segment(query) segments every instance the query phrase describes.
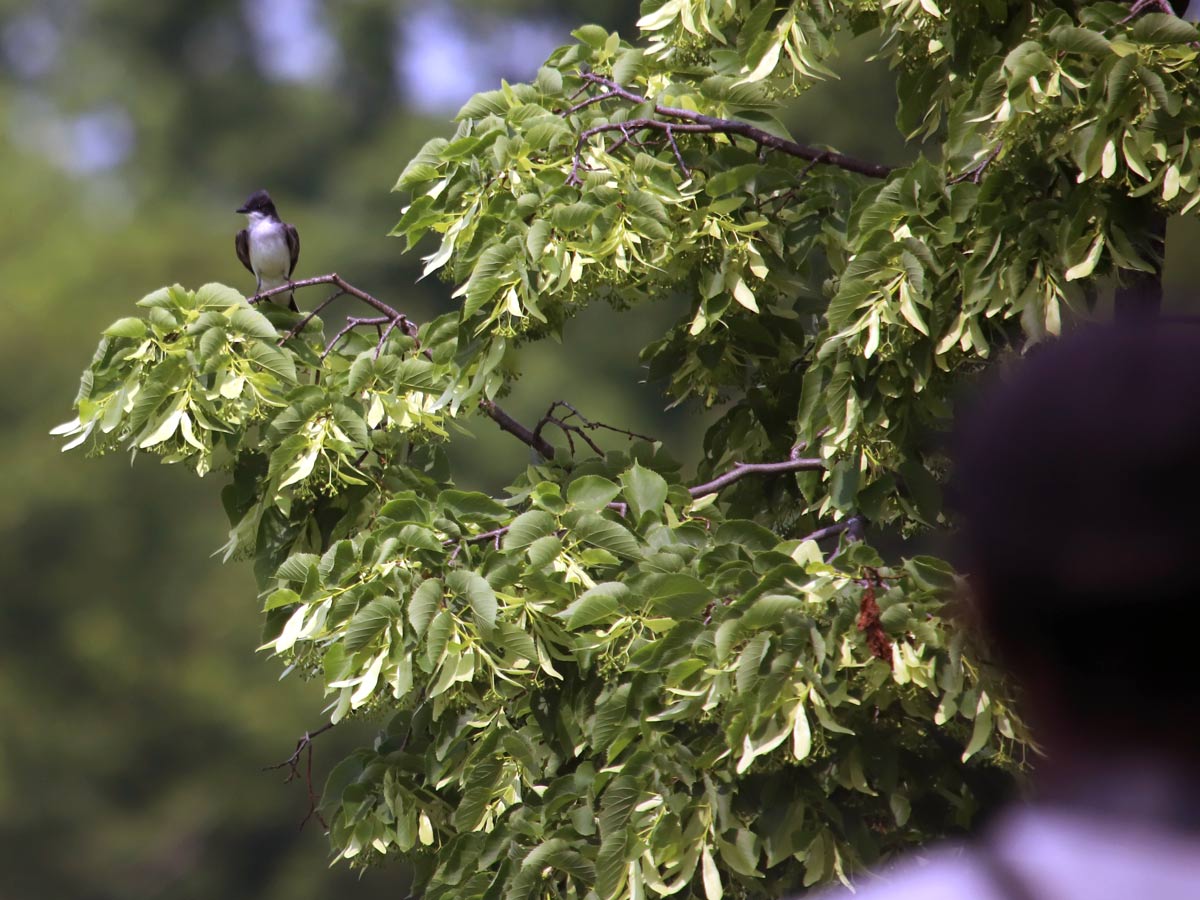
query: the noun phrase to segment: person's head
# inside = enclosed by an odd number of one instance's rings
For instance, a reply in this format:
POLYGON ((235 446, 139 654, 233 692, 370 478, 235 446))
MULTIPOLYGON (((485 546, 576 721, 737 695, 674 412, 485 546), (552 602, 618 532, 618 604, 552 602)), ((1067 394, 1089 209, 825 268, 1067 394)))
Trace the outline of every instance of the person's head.
POLYGON ((1037 348, 980 394, 958 429, 953 496, 961 518, 961 547, 978 619, 1001 659, 1023 688, 1034 724, 1055 741, 1090 743, 1092 752, 1142 750, 1200 755, 1200 684, 1196 677, 1200 645, 1200 324, 1179 323, 1092 328, 1037 348))

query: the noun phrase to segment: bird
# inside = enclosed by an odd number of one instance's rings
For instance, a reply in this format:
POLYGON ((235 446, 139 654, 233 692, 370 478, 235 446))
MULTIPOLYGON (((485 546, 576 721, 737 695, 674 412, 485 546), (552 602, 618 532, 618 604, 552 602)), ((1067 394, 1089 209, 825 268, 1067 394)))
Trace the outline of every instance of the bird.
MULTIPOLYGON (((248 226, 236 233, 235 247, 238 258, 256 278, 256 294, 291 283, 291 276, 295 269, 300 251, 300 242, 297 228, 281 220, 267 191, 259 190, 254 192, 236 212, 247 216, 248 226)), ((288 305, 291 310, 298 311, 293 292, 287 292, 288 305)), ((271 299, 281 303, 284 293, 273 295, 271 299)))

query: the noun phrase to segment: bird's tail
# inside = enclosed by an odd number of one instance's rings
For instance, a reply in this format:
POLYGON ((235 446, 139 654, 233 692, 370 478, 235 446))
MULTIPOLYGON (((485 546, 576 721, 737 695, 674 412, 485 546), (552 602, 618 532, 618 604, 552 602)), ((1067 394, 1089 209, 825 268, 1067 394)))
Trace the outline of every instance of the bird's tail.
MULTIPOLYGON (((289 309, 294 312, 298 312, 299 310, 294 297, 294 291, 289 291, 285 293, 274 294, 269 299, 279 305, 286 304, 289 309)), ((264 279, 261 285, 260 292, 277 288, 286 285, 291 284, 291 280, 281 280, 277 281, 264 279)))

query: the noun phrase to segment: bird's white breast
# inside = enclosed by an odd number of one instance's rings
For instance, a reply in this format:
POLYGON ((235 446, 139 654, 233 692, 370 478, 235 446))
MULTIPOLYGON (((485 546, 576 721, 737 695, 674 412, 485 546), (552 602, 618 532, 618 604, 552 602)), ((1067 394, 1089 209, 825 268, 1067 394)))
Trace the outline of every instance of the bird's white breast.
POLYGON ((258 277, 262 279, 264 288, 285 283, 290 269, 290 253, 284 229, 281 223, 256 214, 251 219, 248 230, 248 247, 251 265, 258 277))

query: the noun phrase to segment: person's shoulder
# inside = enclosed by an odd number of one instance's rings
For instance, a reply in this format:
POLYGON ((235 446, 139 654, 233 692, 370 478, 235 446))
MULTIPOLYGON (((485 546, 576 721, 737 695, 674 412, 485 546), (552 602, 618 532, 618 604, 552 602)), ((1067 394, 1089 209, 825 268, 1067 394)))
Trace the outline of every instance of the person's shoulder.
POLYGON ((815 896, 814 900, 961 900, 966 896, 978 900, 989 900, 995 895, 992 885, 973 863, 969 851, 959 846, 942 846, 926 852, 907 856, 876 873, 856 878, 854 891, 845 888, 823 892, 815 896))

